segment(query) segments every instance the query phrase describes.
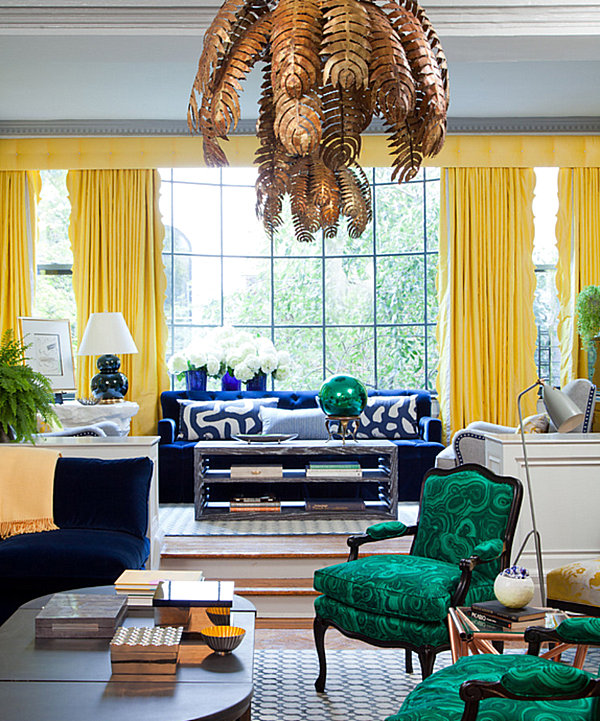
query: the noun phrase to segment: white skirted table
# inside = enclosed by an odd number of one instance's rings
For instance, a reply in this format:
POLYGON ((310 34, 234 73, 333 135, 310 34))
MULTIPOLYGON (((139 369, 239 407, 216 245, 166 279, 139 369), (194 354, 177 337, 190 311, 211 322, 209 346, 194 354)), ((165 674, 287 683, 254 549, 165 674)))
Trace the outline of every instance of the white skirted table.
POLYGON ((94 405, 84 405, 76 401, 67 401, 62 404, 56 404, 54 408, 63 428, 90 425, 103 421, 110 421, 118 425, 123 436, 128 435, 132 417, 138 413, 140 407, 136 402, 124 401, 116 403, 101 403, 94 405))

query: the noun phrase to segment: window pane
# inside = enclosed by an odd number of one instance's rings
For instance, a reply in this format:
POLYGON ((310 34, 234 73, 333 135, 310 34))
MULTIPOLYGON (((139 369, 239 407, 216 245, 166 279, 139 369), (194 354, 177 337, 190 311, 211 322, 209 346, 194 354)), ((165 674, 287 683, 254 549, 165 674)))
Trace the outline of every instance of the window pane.
POLYGON ((253 324, 266 325, 271 323, 271 295, 270 260, 264 259, 251 259, 225 258, 223 262, 224 308, 224 315, 225 323, 236 325, 253 324))
POLYGON ((273 238, 274 248, 273 252, 275 256, 310 256, 321 255, 322 251, 322 235, 319 231, 315 236, 314 242, 310 243, 300 242, 295 239, 289 200, 287 197, 283 203, 282 214, 283 222, 281 226, 274 231, 273 238))
POLYGON ((276 331, 274 343, 278 350, 287 350, 292 358, 292 365, 290 374, 285 380, 275 381, 275 388, 279 390, 288 388, 302 390, 319 389, 323 381, 322 334, 321 329, 297 328, 290 329, 283 328, 276 331))
POLYGON ((34 317, 53 319, 70 319, 72 334, 74 333, 77 314, 71 275, 37 275, 36 281, 34 317))
POLYGON ((274 323, 283 325, 292 324, 320 324, 322 320, 322 264, 320 259, 276 259, 274 263, 274 323))
POLYGON ((424 318, 423 261, 423 256, 378 257, 377 264, 377 320, 381 323, 422 323, 424 318))
POLYGON ((64 264, 72 266, 73 259, 68 232, 70 213, 70 206, 66 184, 66 170, 49 170, 41 172, 42 184, 40 199, 37 210, 38 214, 38 237, 36 245, 36 264, 64 264))
POLYGON ((326 276, 325 302, 326 306, 326 323, 335 324, 373 323, 373 264, 371 258, 334 258, 325 260, 326 276))
POLYGON ((425 380, 425 360, 424 329, 420 327, 412 327, 408 328, 379 328, 378 333, 378 385, 382 388, 423 388, 425 380))
POLYGON ((182 234, 177 243, 181 249, 192 250, 197 253, 210 254, 220 254, 220 187, 186 185, 177 183, 173 187, 173 225, 182 234))
POLYGON ((257 218, 255 209, 256 195, 254 188, 223 187, 223 252, 227 255, 265 255, 270 254, 270 243, 262 224, 257 218))
POLYGON ((175 305, 176 317, 176 322, 181 323, 220 325, 221 321, 221 261, 217 258, 174 256, 176 301, 175 305))
POLYGON ((346 255, 355 254, 359 255, 372 254, 373 250, 373 227, 372 222, 368 224, 365 230, 361 236, 357 238, 351 238, 348 233, 347 224, 347 219, 340 219, 339 228, 337 234, 334 238, 329 238, 325 239, 325 251, 327 255, 346 255))
POLYGON ((221 181, 221 170, 218 168, 212 168, 203 167, 199 168, 174 168, 172 176, 173 180, 183 183, 204 184, 208 184, 219 185, 221 181))
POLYGON ((439 221, 440 199, 440 187, 439 180, 435 182, 427 182, 426 187, 426 198, 427 250, 431 251, 439 249, 439 221))
POLYGON ((226 167, 222 169, 222 181, 224 185, 242 185, 254 188, 257 177, 257 167, 226 167))
POLYGON ((374 369, 374 332, 372 328, 326 328, 326 375, 342 373, 353 375, 361 379, 364 384, 375 386, 374 369))
POLYGON ((434 322, 437 318, 439 309, 436 282, 437 278, 438 256, 436 254, 427 256, 426 260, 427 264, 427 322, 434 322))
POLYGON ((427 349, 428 353, 427 360, 427 376, 425 388, 431 390, 435 390, 436 386, 436 380, 439 361, 439 354, 436 336, 436 325, 427 326, 427 349))
POLYGON ((411 183, 400 186, 383 186, 376 189, 376 210, 378 251, 384 253, 396 252, 423 251, 423 183, 411 183))

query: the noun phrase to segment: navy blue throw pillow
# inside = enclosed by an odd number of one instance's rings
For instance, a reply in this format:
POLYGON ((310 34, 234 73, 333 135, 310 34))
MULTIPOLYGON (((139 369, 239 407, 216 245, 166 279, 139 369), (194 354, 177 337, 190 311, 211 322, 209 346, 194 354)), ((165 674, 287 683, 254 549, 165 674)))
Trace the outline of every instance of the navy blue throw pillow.
POLYGON ((219 401, 199 402, 181 402, 180 431, 180 439, 189 441, 194 440, 225 440, 230 439, 239 434, 257 434, 261 432, 262 425, 259 416, 261 406, 276 406, 278 398, 274 397, 219 401))
POLYGON ((107 460, 90 458, 58 458, 54 481, 54 520, 59 528, 85 528, 126 532, 142 538, 146 535, 148 518, 148 499, 153 463, 148 457, 107 460))
POLYGON ((359 425, 356 435, 357 439, 410 439, 418 437, 418 421, 416 403, 418 395, 408 396, 379 396, 369 397, 367 405, 359 417, 359 425))

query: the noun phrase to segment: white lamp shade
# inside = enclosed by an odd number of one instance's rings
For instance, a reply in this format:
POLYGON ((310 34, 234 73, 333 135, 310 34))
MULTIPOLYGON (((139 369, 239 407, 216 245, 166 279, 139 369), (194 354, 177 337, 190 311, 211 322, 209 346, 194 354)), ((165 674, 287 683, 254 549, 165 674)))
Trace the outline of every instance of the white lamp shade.
POLYGON ((111 354, 138 353, 137 347, 121 312, 100 312, 90 314, 82 340, 78 350, 78 355, 98 355, 111 354))
POLYGON ((558 432, 562 433, 566 433, 572 430, 582 423, 585 415, 565 393, 542 382, 542 399, 549 416, 558 432))

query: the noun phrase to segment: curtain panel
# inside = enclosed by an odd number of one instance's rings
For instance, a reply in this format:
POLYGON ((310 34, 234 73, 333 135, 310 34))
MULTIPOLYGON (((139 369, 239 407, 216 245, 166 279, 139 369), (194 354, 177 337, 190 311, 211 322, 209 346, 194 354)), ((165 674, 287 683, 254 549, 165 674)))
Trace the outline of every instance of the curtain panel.
POLYGON ((600 285, 600 168, 564 168, 559 171, 558 185, 559 203, 556 232, 559 255, 556 281, 560 306, 558 334, 561 356, 561 385, 577 377, 588 378, 588 359, 577 331, 577 320, 575 307, 577 296, 582 289, 589 285, 600 285))
MULTIPOLYGON (((505 168, 456 168, 441 170, 440 247, 438 278, 439 315, 437 333, 440 357, 437 383, 442 419, 447 437, 476 419, 506 425, 516 425, 518 421, 516 401, 518 393, 537 378, 534 356, 536 333, 533 305, 536 282, 532 257, 534 232, 532 206, 535 177, 533 169, 505 168)), ((524 411, 534 412, 535 399, 525 397, 523 404, 524 411)))
MULTIPOLYGON (((146 435, 155 433, 160 411, 159 400, 161 392, 169 387, 165 358, 167 328, 164 313, 166 278, 161 255, 164 236, 164 229, 158 207, 160 180, 157 170, 85 170, 68 172, 67 184, 72 208, 69 231, 73 252, 73 285, 77 308, 77 327, 80 341, 91 312, 121 311, 139 350, 139 354, 123 355, 121 369, 130 381, 127 399, 137 402, 141 407, 132 422, 132 434, 146 435)), ((80 356, 77 371, 78 390, 81 395, 89 395, 91 378, 96 373, 95 358, 80 356)))
POLYGON ((35 242, 37 225, 36 218, 36 209, 41 188, 41 179, 38 171, 0 171, 0 257, 2 261, 0 265, 0 333, 12 328, 17 337, 17 317, 22 316, 31 316, 35 275, 35 242))

